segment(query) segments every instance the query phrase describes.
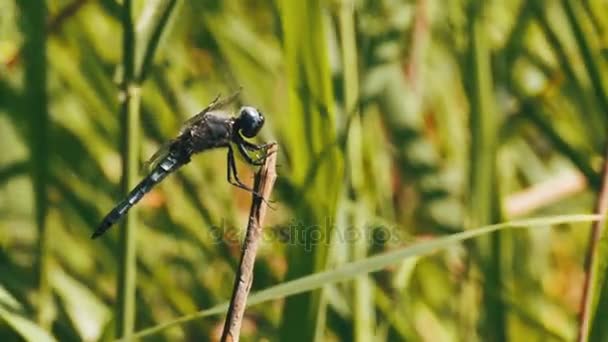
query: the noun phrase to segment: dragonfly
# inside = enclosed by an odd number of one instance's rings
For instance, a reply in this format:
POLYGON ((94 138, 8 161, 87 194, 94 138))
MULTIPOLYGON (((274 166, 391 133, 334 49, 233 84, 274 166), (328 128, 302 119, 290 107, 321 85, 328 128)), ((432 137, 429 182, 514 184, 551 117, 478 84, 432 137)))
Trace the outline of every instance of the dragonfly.
POLYGON ((158 184, 168 175, 188 163, 194 154, 218 148, 227 148, 227 179, 230 184, 250 192, 255 193, 253 189, 244 184, 238 177, 236 166, 234 149, 236 148, 245 161, 254 166, 262 165, 266 157, 268 148, 272 143, 256 144, 252 143, 247 140, 255 137, 263 127, 265 119, 262 112, 251 106, 244 106, 240 108, 237 116, 231 116, 224 108, 236 100, 239 93, 237 92, 223 100, 219 95, 205 108, 184 123, 176 138, 169 141, 154 154, 147 163, 151 170, 147 176, 129 192, 127 196, 110 211, 104 218, 91 236, 94 239, 102 235, 118 221, 154 187, 158 184))

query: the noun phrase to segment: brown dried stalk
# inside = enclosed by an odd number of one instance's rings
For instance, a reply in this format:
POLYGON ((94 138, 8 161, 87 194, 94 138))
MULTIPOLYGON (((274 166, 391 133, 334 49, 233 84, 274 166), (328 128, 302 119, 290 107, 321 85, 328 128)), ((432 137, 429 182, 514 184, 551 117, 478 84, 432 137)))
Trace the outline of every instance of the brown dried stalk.
POLYGON ((602 173, 602 185, 596 203, 595 213, 602 215, 601 219, 593 222, 592 227, 589 244, 586 255, 585 267, 586 271, 583 288, 583 292, 580 305, 579 322, 579 330, 577 338, 579 342, 587 341, 592 322, 592 303, 597 291, 601 291, 596 286, 598 274, 597 265, 602 260, 599 260, 600 240, 603 230, 606 224, 606 214, 608 210, 608 147, 606 150, 602 173))
POLYGON ((267 207, 267 203, 273 188, 276 177, 276 153, 278 149, 278 145, 274 144, 268 150, 268 156, 264 164, 257 173, 255 177, 254 191, 262 197, 254 194, 245 238, 243 246, 240 264, 235 279, 234 288, 223 331, 221 341, 238 341, 247 299, 253 280, 253 271, 255 260, 267 207))

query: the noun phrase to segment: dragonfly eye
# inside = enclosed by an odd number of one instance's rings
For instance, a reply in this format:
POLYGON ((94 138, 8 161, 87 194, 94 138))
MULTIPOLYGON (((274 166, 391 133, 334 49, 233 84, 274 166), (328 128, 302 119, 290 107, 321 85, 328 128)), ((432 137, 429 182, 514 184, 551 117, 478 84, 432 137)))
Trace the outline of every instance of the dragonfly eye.
POLYGON ((256 136, 261 129, 264 123, 264 117, 261 112, 256 109, 252 107, 242 107, 239 116, 236 121, 236 129, 242 133, 245 137, 250 138, 256 136))

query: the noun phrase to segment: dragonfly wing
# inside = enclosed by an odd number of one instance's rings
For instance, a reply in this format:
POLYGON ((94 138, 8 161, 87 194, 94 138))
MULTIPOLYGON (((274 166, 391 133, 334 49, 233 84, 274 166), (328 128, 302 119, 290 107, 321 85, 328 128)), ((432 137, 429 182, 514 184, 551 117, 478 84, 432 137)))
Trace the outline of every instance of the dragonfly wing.
POLYGON ((201 121, 205 114, 209 112, 223 108, 232 103, 240 96, 241 88, 226 98, 222 98, 219 93, 214 100, 206 107, 198 113, 187 120, 185 122, 180 130, 180 134, 188 130, 192 126, 197 123, 201 121))
POLYGON ((145 161, 141 170, 143 174, 147 174, 151 170, 154 168, 169 154, 171 145, 175 142, 173 139, 164 143, 147 161, 145 161))
POLYGON ((225 98, 221 98, 221 94, 218 94, 214 100, 206 109, 208 111, 216 110, 217 109, 222 108, 234 102, 239 96, 241 92, 240 88, 232 94, 225 98))

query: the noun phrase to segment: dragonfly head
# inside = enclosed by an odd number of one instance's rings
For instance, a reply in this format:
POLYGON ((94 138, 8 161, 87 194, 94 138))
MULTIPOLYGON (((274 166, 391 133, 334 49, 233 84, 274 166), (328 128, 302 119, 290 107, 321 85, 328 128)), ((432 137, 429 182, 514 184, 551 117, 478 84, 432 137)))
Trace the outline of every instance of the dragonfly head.
POLYGON ((256 136, 263 126, 265 120, 263 114, 256 109, 249 106, 245 106, 241 108, 241 109, 238 117, 235 122, 235 129, 246 137, 251 138, 256 136))

